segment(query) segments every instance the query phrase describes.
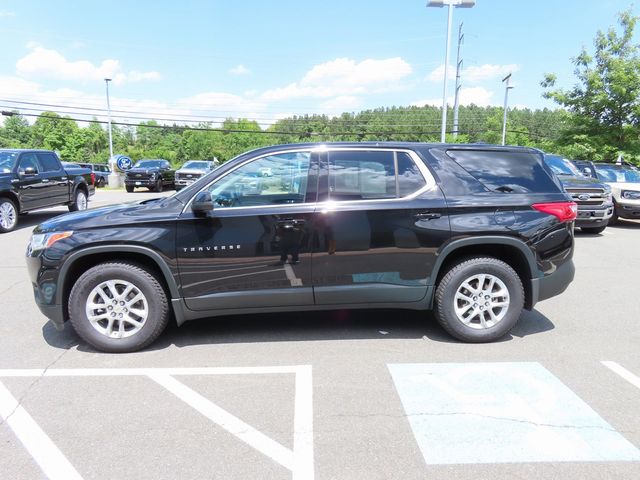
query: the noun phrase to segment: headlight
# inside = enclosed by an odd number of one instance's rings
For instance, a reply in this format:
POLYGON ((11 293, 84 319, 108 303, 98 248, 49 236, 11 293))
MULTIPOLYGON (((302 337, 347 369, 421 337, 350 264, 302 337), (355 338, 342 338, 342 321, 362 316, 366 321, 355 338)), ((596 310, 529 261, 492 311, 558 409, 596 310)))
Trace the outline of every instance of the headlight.
POLYGON ((156 176, 156 172, 151 172, 150 174, 150 178, 155 178, 156 176))
POLYGON ((71 236, 74 233, 71 231, 66 231, 62 232, 53 232, 42 234, 32 234, 28 248, 28 252, 33 252, 49 248, 58 241, 71 236))
POLYGON ((622 191, 621 196, 626 199, 636 200, 640 200, 640 191, 622 191))

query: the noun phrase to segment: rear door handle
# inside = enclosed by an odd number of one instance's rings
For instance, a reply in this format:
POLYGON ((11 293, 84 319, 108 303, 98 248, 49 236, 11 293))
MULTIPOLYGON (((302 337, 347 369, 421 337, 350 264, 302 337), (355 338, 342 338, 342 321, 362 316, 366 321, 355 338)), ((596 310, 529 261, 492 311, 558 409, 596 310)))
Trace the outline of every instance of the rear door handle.
POLYGON ((425 220, 436 219, 441 217, 441 213, 429 212, 422 212, 424 213, 419 213, 414 215, 414 218, 418 220, 425 220))

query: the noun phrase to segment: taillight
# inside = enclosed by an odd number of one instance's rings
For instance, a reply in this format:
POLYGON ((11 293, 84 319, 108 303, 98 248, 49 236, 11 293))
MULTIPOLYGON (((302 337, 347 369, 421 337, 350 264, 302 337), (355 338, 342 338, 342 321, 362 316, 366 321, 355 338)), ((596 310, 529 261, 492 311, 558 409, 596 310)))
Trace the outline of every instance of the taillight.
POLYGON ((95 185, 95 174, 93 171, 91 174, 91 179, 92 185, 95 185))
POLYGON ((540 203, 531 205, 533 208, 541 212, 553 215, 558 218, 560 222, 567 222, 576 220, 578 208, 576 202, 556 202, 552 203, 540 203))

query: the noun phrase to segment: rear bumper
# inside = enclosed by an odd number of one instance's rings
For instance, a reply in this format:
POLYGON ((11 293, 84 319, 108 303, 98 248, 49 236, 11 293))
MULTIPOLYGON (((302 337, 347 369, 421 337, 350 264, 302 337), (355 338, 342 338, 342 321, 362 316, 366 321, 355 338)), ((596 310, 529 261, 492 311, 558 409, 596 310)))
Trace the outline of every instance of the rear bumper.
POLYGON ((532 287, 532 308, 538 302, 558 295, 564 292, 573 280, 575 275, 575 267, 572 258, 564 263, 552 273, 543 277, 532 279, 531 283, 532 287))

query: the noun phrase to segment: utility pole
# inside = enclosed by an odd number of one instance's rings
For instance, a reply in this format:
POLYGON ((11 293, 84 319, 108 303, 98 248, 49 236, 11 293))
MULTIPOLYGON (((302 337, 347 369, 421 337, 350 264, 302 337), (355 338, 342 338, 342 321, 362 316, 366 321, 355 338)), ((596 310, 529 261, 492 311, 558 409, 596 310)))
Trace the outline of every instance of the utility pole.
POLYGON ((503 118, 502 141, 502 145, 505 145, 506 135, 507 109, 508 111, 508 93, 510 89, 515 88, 510 85, 510 80, 512 75, 510 72, 507 76, 502 79, 502 82, 505 83, 505 90, 503 118))
POLYGON ((458 42, 457 49, 457 60, 456 75, 455 92, 454 107, 453 130, 453 136, 457 138, 459 127, 458 117, 459 107, 459 95, 461 87, 461 73, 463 61, 460 57, 461 51, 461 46, 464 40, 464 35, 462 32, 463 24, 461 21, 459 28, 458 42))
POLYGON ((108 114, 108 127, 109 149, 110 155, 109 160, 109 164, 111 172, 109 176, 109 186, 112 188, 118 188, 120 185, 120 177, 117 172, 116 165, 113 153, 112 127, 111 110, 110 106, 109 87, 109 82, 113 79, 107 78, 104 79, 106 86, 106 94, 108 114))

